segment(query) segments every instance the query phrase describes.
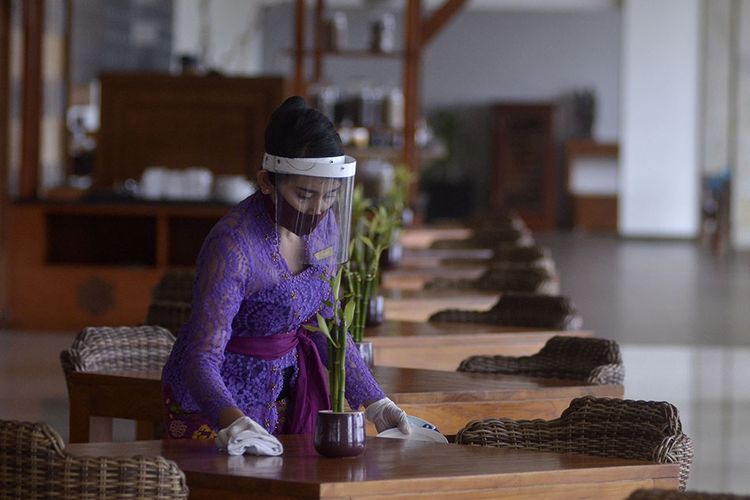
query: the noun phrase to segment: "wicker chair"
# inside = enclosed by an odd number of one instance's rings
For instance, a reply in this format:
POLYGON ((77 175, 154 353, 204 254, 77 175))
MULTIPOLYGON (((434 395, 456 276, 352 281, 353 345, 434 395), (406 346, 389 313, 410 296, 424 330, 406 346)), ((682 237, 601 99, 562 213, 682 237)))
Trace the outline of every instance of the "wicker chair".
POLYGON ((174 301, 153 301, 149 306, 146 318, 146 324, 163 327, 170 331, 175 337, 184 323, 190 318, 192 307, 190 303, 186 303, 174 301))
POLYGON ((187 499, 188 489, 184 474, 175 463, 162 457, 74 457, 65 453, 63 441, 57 432, 46 424, 0 420, 0 497, 21 499, 44 498, 76 499, 83 498, 126 498, 187 499))
POLYGON ((169 356, 175 337, 167 330, 158 326, 139 326, 137 327, 87 327, 80 332, 69 349, 62 351, 60 357, 63 370, 66 375, 74 371, 114 370, 121 371, 138 371, 161 370, 169 356))
POLYGON ((537 328, 545 328, 557 330, 576 330, 581 328, 583 321, 572 302, 565 296, 513 293, 503 293, 496 305, 487 311, 448 309, 436 312, 430 317, 428 321, 451 322, 486 323, 495 325, 537 328))
POLYGON ((458 367, 458 371, 478 373, 515 374, 536 377, 582 380, 591 384, 622 384, 624 379, 624 368, 618 344, 614 341, 605 339, 556 336, 549 339, 541 350, 534 355, 517 357, 507 356, 472 356, 463 360, 458 367))
POLYGON ((195 278, 195 271, 191 269, 169 269, 164 274, 160 280, 155 286, 152 291, 152 300, 155 302, 174 302, 191 304, 192 300, 192 289, 195 278))
POLYGON ((425 289, 471 289, 506 292, 522 292, 544 294, 555 294, 559 292, 559 282, 556 276, 550 273, 548 269, 541 267, 531 267, 524 264, 509 265, 504 268, 493 268, 486 271, 479 277, 475 279, 457 279, 435 278, 425 283, 425 289))
POLYGON ((660 489, 639 489, 630 494, 626 500, 750 500, 750 496, 742 495, 737 495, 725 493, 712 493, 693 491, 684 491, 660 489))
POLYGON ((552 420, 528 420, 488 419, 471 421, 457 433, 456 443, 463 444, 530 449, 540 451, 586 454, 596 456, 643 460, 661 463, 675 463, 679 465, 679 475, 680 489, 685 489, 693 456, 692 441, 683 433, 677 409, 669 403, 625 400, 587 396, 575 399, 559 418, 552 420))

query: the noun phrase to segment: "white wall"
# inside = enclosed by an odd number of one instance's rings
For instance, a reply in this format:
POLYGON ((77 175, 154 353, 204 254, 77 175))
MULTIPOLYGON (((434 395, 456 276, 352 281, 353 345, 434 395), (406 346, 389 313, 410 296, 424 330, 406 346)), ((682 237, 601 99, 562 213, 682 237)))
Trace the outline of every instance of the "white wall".
POLYGON ((750 0, 739 0, 738 18, 739 35, 736 66, 737 70, 736 108, 736 134, 733 139, 736 162, 732 173, 731 210, 731 238, 734 249, 750 249, 750 63, 750 4, 750 0))
POLYGON ((712 0, 704 3, 705 31, 705 51, 703 59, 702 122, 702 171, 707 174, 717 174, 726 170, 730 165, 730 122, 731 116, 730 109, 734 101, 734 96, 730 95, 733 87, 732 56, 732 49, 734 42, 732 38, 732 0, 712 0))
POLYGON ((173 50, 175 54, 189 53, 203 57, 205 65, 230 75, 249 75, 262 73, 262 52, 263 30, 261 24, 262 1, 256 0, 174 0, 173 50))
POLYGON ((463 10, 433 40, 425 51, 423 69, 423 102, 426 107, 505 100, 553 100, 565 92, 589 88, 594 91, 596 99, 596 113, 593 136, 602 141, 616 141, 619 134, 620 54, 620 12, 615 9, 528 12, 463 10))
POLYGON ((699 162, 698 149, 700 110, 700 88, 699 67, 701 48, 701 0, 626 0, 623 5, 622 127, 620 136, 621 150, 621 167, 619 230, 627 236, 670 237, 693 237, 697 235, 699 223, 699 162))

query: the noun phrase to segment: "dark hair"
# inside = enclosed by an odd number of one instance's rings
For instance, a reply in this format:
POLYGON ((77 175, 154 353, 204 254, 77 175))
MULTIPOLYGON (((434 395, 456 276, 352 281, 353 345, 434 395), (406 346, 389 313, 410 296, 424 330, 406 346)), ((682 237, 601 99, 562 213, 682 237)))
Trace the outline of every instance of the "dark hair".
POLYGON ((272 114, 265 132, 265 151, 273 155, 294 158, 307 158, 340 156, 344 154, 341 140, 330 120, 318 110, 308 106, 304 99, 299 96, 292 96, 285 100, 272 114))

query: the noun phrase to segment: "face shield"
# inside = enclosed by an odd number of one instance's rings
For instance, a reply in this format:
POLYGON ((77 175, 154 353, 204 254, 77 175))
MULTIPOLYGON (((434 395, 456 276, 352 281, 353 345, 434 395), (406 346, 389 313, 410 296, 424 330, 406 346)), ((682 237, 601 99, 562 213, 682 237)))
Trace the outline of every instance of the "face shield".
POLYGON ((275 174, 275 188, 273 200, 275 208, 275 220, 278 232, 283 228, 303 238, 306 242, 305 255, 305 263, 323 265, 340 264, 348 260, 348 253, 351 225, 351 207, 354 176, 356 167, 356 160, 348 156, 341 156, 325 158, 288 158, 265 154, 262 168, 275 174))

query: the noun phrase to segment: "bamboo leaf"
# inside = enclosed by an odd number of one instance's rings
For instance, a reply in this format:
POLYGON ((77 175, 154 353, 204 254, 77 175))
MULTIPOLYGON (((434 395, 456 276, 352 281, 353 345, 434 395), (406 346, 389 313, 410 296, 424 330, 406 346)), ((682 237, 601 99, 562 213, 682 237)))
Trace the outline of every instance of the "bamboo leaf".
POLYGON ((331 336, 327 322, 320 313, 316 313, 317 320, 319 325, 319 331, 324 334, 327 338, 330 344, 336 348, 338 348, 338 345, 331 336))
POLYGON ((345 331, 349 329, 349 327, 352 323, 353 318, 356 307, 355 301, 349 301, 346 305, 344 311, 344 329, 345 331))

